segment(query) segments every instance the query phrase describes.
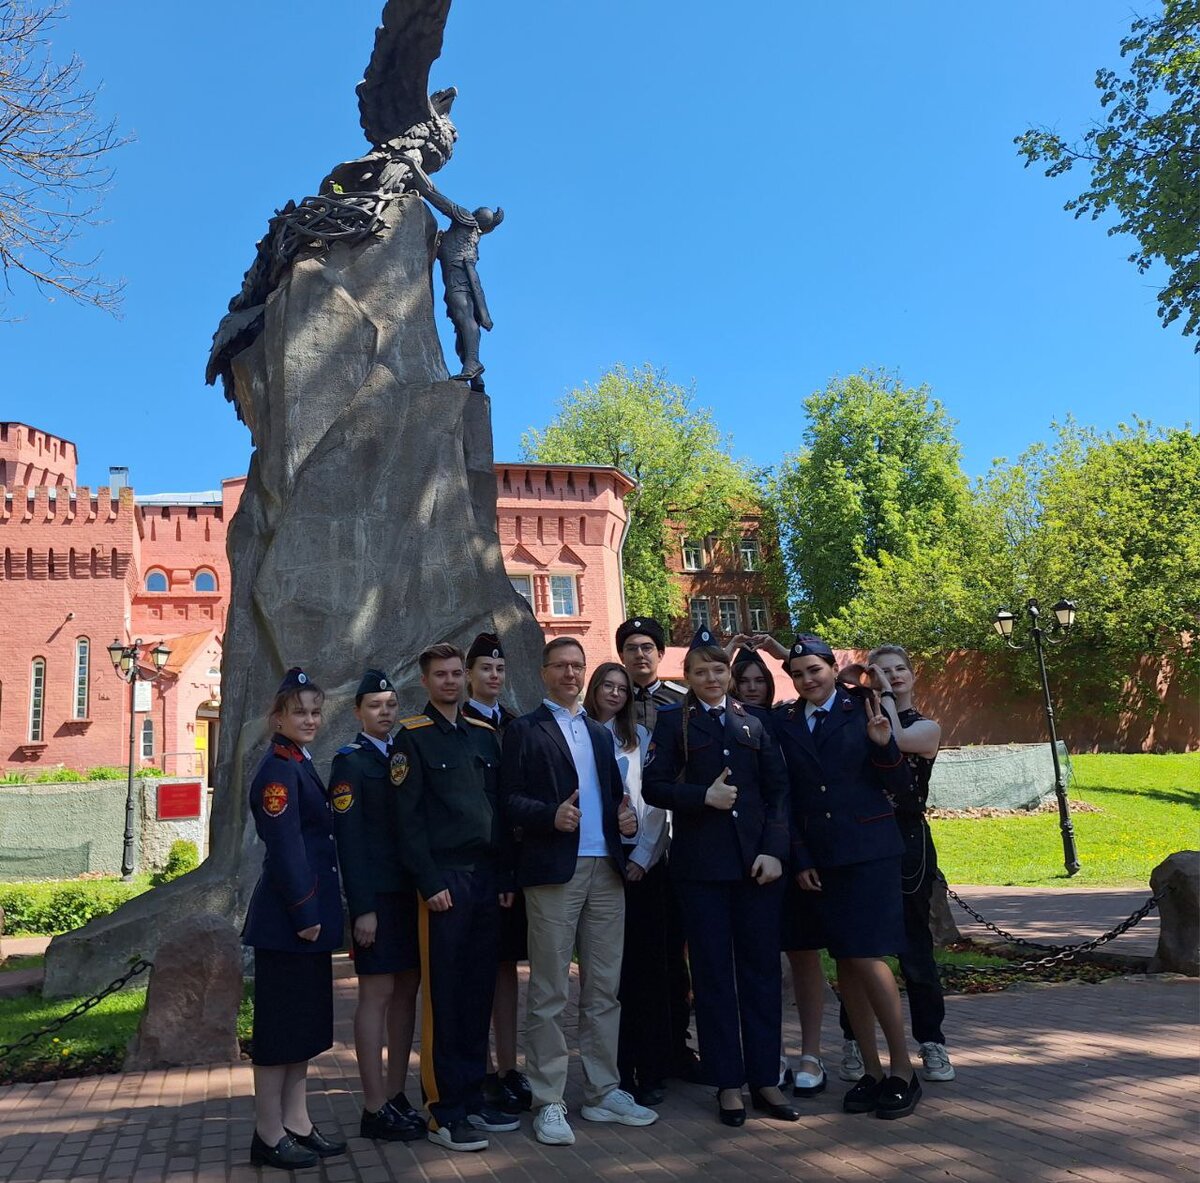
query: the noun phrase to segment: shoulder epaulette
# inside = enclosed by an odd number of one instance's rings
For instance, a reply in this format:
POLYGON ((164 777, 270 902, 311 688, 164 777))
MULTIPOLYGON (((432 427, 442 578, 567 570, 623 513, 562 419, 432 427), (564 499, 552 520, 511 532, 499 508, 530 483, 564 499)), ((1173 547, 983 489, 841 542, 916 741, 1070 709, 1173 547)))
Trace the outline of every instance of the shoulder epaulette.
POLYGON ((662 714, 682 709, 682 703, 678 702, 672 703, 663 703, 657 704, 657 714, 662 714))
POLYGON ((492 731, 496 730, 494 725, 490 722, 472 717, 464 714, 463 717, 464 721, 472 725, 492 731))
POLYGON ((398 725, 406 730, 411 730, 434 725, 434 721, 426 715, 420 714, 400 719, 398 725))
POLYGON ((360 750, 362 745, 357 743, 351 743, 339 748, 336 754, 340 755, 344 754, 348 754, 356 750, 360 750))

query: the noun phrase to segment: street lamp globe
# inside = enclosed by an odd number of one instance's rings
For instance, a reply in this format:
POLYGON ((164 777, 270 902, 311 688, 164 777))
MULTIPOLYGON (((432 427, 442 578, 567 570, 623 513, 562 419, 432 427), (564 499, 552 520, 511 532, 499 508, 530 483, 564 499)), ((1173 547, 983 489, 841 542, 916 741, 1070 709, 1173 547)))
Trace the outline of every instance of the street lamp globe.
POLYGON ((1002 608, 997 611, 993 620, 993 627, 999 636, 1007 642, 1011 639, 1015 620, 1014 614, 1006 608, 1002 608))
POLYGON ((1059 627, 1064 631, 1068 631, 1074 623, 1076 612, 1076 605, 1074 601, 1061 599, 1052 607, 1059 627))
POLYGON ((121 667, 121 659, 124 652, 124 646, 119 639, 114 638, 114 641, 106 648, 109 656, 115 670, 120 671, 121 667))
POLYGON ((170 655, 170 650, 161 642, 151 650, 151 657, 154 665, 157 670, 162 670, 169 659, 170 655))

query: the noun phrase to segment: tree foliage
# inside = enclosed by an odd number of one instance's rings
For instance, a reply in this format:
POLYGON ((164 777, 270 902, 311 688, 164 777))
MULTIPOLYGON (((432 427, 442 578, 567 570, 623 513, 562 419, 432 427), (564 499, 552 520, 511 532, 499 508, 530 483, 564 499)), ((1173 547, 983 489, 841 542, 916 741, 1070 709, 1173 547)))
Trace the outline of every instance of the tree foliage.
POLYGON ((88 227, 96 225, 102 198, 111 181, 110 154, 124 142, 117 134, 114 121, 104 121, 96 111, 96 91, 83 85, 83 64, 74 54, 64 63, 54 60, 49 39, 50 28, 62 17, 62 3, 35 4, 22 0, 0 0, 0 267, 9 291, 13 277, 23 275, 51 299, 57 293, 113 312, 119 307, 122 284, 101 278, 96 259, 76 256, 77 241, 88 227))
POLYGON ((859 594, 865 576, 880 563, 912 563, 929 547, 960 535, 968 505, 968 485, 960 467, 960 452, 951 421, 926 387, 910 388, 889 374, 865 372, 835 381, 803 400, 808 419, 800 452, 786 458, 770 482, 769 503, 778 521, 792 607, 802 628, 836 618, 859 594))
POLYGON ((1183 315, 1185 336, 1200 328, 1200 0, 1166 0, 1156 15, 1137 17, 1119 47, 1128 62, 1128 73, 1098 69, 1095 82, 1106 118, 1085 131, 1081 141, 1070 143, 1048 128, 1032 128, 1014 139, 1027 166, 1044 163, 1046 176, 1057 177, 1083 162, 1091 167, 1091 184, 1063 207, 1078 217, 1088 214, 1094 220, 1111 213, 1115 219, 1108 234, 1129 233, 1139 246, 1128 258, 1144 274, 1158 260, 1168 268, 1167 282, 1158 293, 1160 318, 1165 326, 1183 315))
POLYGON ((665 622, 681 612, 681 595, 670 579, 665 561, 667 548, 677 545, 668 523, 678 523, 689 537, 731 536, 741 510, 753 501, 753 484, 747 471, 730 455, 728 439, 719 432, 709 409, 695 406, 694 393, 668 382, 664 374, 647 365, 629 372, 620 365, 603 375, 596 385, 584 385, 563 397, 554 421, 543 430, 530 429, 521 438, 524 459, 542 463, 600 464, 619 468, 639 484, 625 501, 631 520, 623 552, 625 592, 628 611, 652 615, 665 622))

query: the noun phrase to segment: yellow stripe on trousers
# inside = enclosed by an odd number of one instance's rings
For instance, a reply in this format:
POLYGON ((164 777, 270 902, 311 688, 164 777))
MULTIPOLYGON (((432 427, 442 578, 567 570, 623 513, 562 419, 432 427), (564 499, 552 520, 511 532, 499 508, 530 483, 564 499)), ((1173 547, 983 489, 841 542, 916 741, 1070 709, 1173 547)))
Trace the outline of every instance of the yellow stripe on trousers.
MULTIPOLYGON (((418 893, 418 931, 421 974, 422 1020, 420 1063, 421 1080, 428 1108, 440 1100, 434 1067, 434 1022, 432 1001, 429 927, 430 911, 425 901, 418 893)), ((435 1132, 440 1126, 431 1111, 429 1128, 435 1132)))

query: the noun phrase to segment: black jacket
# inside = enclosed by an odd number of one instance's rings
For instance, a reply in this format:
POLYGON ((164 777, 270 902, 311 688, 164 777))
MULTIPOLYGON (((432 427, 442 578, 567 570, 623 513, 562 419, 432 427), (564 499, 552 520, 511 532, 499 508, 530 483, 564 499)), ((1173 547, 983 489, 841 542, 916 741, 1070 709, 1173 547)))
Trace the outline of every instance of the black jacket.
MULTIPOLYGON (((579 832, 560 832, 553 827, 557 807, 580 787, 571 752, 552 712, 543 704, 530 713, 515 719, 504 731, 500 783, 501 802, 507 827, 521 834, 516 856, 516 883, 522 887, 567 883, 575 872, 578 856, 579 832)), ((602 821, 607 850, 618 871, 623 875, 625 855, 618 828, 617 814, 625 792, 610 733, 591 719, 586 720, 605 808, 602 821)))

